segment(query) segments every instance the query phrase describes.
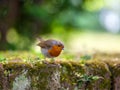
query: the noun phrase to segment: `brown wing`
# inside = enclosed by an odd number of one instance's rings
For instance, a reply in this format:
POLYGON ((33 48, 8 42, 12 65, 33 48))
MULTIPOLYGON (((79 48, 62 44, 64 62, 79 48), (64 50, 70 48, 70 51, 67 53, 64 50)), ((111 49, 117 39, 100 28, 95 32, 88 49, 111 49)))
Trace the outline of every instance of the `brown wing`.
POLYGON ((53 41, 56 41, 54 40, 50 39, 45 41, 46 48, 51 48, 53 45, 53 41))
POLYGON ((51 48, 53 45, 53 41, 54 41, 56 40, 48 39, 50 40, 43 41, 42 40, 39 44, 40 47, 45 48, 51 48))
POLYGON ((46 41, 41 37, 37 37, 37 40, 41 41, 39 42, 46 41))
POLYGON ((41 43, 36 44, 42 48, 45 48, 46 46, 44 42, 39 42, 41 43))

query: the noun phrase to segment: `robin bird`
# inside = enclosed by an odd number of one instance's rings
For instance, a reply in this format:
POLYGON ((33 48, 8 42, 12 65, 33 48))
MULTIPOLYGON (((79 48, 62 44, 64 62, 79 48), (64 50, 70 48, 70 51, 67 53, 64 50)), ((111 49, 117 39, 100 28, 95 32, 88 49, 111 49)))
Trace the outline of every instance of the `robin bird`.
POLYGON ((45 40, 41 38, 38 38, 40 42, 37 44, 40 48, 41 46, 41 51, 44 56, 48 58, 52 58, 53 59, 55 57, 59 56, 61 52, 64 48, 64 46, 62 42, 55 40, 51 39, 45 40))

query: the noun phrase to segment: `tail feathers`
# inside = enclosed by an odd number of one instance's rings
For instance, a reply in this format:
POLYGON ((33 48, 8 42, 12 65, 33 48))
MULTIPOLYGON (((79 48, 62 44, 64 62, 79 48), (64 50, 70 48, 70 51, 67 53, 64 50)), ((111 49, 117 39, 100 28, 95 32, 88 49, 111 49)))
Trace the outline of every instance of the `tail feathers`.
POLYGON ((37 39, 41 42, 45 40, 41 37, 37 37, 37 39))

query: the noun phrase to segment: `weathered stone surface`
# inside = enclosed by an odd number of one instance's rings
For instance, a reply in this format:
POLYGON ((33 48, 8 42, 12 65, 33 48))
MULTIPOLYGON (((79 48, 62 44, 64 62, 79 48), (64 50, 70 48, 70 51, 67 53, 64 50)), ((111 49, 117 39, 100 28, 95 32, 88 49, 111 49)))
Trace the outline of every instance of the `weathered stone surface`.
POLYGON ((75 62, 60 62, 59 64, 53 63, 44 63, 38 62, 31 64, 28 63, 28 64, 18 62, 12 62, 8 63, 0 64, 0 90, 86 90, 84 89, 93 90, 120 90, 120 73, 119 63, 117 64, 113 63, 114 65, 108 63, 103 61, 88 61, 84 64, 75 62), (79 77, 84 74, 91 75, 96 75, 100 77, 102 77, 96 81, 92 82, 83 82, 81 87, 78 87, 78 80, 82 79, 79 77))

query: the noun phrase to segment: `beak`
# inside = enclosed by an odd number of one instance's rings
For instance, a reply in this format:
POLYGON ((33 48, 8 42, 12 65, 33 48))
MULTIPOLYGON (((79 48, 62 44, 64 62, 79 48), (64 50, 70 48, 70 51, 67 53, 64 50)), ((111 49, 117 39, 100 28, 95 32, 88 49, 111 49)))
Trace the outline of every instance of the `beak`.
POLYGON ((64 46, 63 45, 62 50, 64 50, 64 46))

